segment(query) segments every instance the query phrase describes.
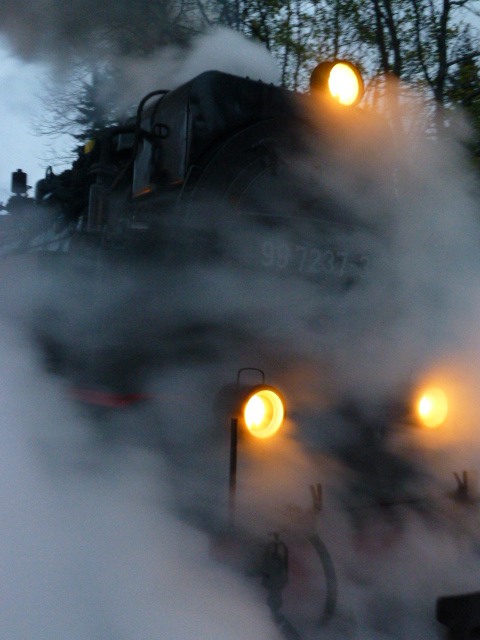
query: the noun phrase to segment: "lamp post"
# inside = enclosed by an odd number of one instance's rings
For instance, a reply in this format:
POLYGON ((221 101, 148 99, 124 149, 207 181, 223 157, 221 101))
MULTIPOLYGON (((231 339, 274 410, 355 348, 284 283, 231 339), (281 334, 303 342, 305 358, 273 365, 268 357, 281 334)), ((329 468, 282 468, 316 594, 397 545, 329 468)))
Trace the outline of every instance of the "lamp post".
POLYGON ((238 370, 235 391, 235 400, 234 405, 235 413, 230 420, 230 455, 229 478, 229 521, 232 529, 234 525, 236 490, 237 463, 238 443, 238 433, 239 423, 244 424, 252 435, 258 438, 265 439, 274 435, 282 425, 285 414, 284 402, 279 391, 273 387, 265 384, 265 373, 259 368, 246 367, 238 370), (262 380, 261 384, 241 387, 240 382, 241 374, 245 371, 255 371, 261 374, 262 380))
MULTIPOLYGON (((281 394, 276 388, 265 384, 265 373, 260 369, 248 367, 238 370, 236 384, 225 388, 227 395, 223 398, 229 403, 222 408, 230 407, 230 456, 229 479, 229 521, 230 529, 228 537, 233 548, 240 542, 244 544, 249 541, 243 537, 238 538, 234 532, 238 445, 239 431, 243 426, 256 438, 266 439, 277 433, 283 423, 285 414, 285 404, 281 394), (261 375, 261 383, 256 385, 241 385, 240 381, 243 371, 255 371, 261 375)), ((274 620, 287 640, 300 640, 300 635, 281 611, 283 605, 282 592, 288 581, 288 566, 289 550, 277 532, 273 532, 274 540, 264 546, 261 556, 257 557, 254 575, 262 577, 262 584, 268 591, 267 603, 271 611, 274 620)), ((319 619, 319 625, 324 624, 334 613, 336 602, 337 585, 335 572, 331 558, 319 535, 314 531, 312 518, 321 508, 321 486, 311 487, 314 508, 304 513, 307 524, 305 532, 302 525, 298 530, 305 536, 320 558, 327 583, 327 594, 324 610, 319 619)))

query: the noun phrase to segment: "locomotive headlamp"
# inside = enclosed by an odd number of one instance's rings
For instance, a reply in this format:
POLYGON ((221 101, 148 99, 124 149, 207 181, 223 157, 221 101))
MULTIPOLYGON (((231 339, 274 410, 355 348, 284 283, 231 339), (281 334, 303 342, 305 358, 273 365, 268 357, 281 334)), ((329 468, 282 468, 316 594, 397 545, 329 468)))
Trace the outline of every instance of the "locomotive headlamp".
POLYGON ((267 438, 275 434, 282 425, 284 416, 284 407, 283 402, 279 394, 275 389, 268 387, 260 387, 252 391, 247 398, 245 405, 244 414, 245 423, 250 432, 256 437, 261 438, 267 438))
POLYGON ((362 99, 364 89, 361 75, 358 69, 352 63, 345 61, 336 61, 332 62, 322 62, 313 70, 310 80, 310 87, 312 95, 316 93, 330 98, 342 105, 347 106, 352 106, 358 103, 362 99))
POLYGON ((360 85, 358 75, 351 66, 344 63, 340 63, 333 66, 329 78, 329 87, 331 95, 342 104, 349 106, 356 102, 360 91, 360 85))
POLYGON ((448 412, 448 400, 446 395, 441 388, 431 388, 423 393, 418 402, 417 409, 418 415, 422 423, 429 428, 435 428, 441 425, 446 419, 448 412))

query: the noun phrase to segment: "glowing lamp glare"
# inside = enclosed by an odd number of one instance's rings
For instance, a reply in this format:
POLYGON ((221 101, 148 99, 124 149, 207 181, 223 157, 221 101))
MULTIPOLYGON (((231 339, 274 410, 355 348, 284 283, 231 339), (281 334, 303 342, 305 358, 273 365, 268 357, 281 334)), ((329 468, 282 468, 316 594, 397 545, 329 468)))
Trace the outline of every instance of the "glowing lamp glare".
POLYGON ((255 436, 261 438, 267 438, 275 434, 281 426, 284 416, 284 409, 282 401, 278 395, 272 389, 260 389, 251 396, 246 404, 244 412, 245 422, 250 432, 255 436))
POLYGON ((347 106, 354 104, 359 96, 360 88, 360 84, 357 75, 350 65, 343 63, 337 63, 332 67, 329 78, 328 84, 330 92, 333 98, 337 99, 340 104, 347 106))
POLYGON ((435 428, 441 425, 446 419, 448 412, 448 401, 444 392, 438 388, 432 388, 425 392, 422 396, 418 404, 418 412, 420 419, 424 425, 431 428, 435 428))

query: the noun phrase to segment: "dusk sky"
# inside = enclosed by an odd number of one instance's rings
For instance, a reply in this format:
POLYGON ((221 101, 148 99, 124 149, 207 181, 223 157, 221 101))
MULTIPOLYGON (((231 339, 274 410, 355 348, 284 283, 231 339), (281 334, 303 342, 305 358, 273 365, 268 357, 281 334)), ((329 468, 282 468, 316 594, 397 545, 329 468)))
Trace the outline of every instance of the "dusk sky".
POLYGON ((33 120, 42 108, 40 98, 41 84, 46 70, 39 64, 28 64, 12 55, 0 39, 0 139, 2 143, 0 158, 0 202, 5 202, 10 194, 10 173, 20 168, 28 173, 28 184, 34 186, 35 181, 43 176, 49 151, 48 145, 49 141, 45 138, 34 135, 33 130, 33 120))

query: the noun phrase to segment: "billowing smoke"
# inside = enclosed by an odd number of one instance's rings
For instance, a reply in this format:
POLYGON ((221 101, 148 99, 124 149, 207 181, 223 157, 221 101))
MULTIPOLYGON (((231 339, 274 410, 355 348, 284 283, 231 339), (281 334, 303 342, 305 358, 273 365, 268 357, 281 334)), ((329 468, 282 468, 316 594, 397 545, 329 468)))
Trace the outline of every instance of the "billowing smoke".
MULTIPOLYGON (((239 565, 234 548, 217 542, 227 517, 228 419, 217 414, 216 395, 245 366, 264 368, 268 382, 283 389, 288 401, 288 423, 278 440, 260 448, 240 439, 236 525, 256 540, 278 530, 291 544, 291 582, 285 590, 285 611, 305 638, 435 638, 434 601, 440 594, 478 589, 478 536, 475 507, 461 500, 452 474, 477 465, 478 339, 475 332, 478 298, 477 208, 461 146, 453 140, 410 140, 363 111, 347 120, 325 115, 320 143, 315 140, 308 156, 290 158, 289 170, 306 190, 305 207, 333 203, 339 229, 343 229, 342 212, 356 219, 358 235, 339 234, 353 253, 344 287, 324 287, 335 268, 311 228, 295 239, 297 273, 287 272, 286 235, 272 231, 260 246, 264 270, 239 269, 233 258, 248 256, 255 234, 238 237, 235 225, 219 230, 228 259, 190 268, 85 264, 73 273, 60 265, 54 277, 25 263, 5 262, 2 294, 5 324, 16 324, 17 335, 2 344, 8 462, 4 465, 6 563, 14 577, 3 589, 13 597, 4 603, 8 637, 43 636, 96 637, 201 637, 274 637, 260 580, 229 573, 208 556, 208 543, 213 541, 214 554, 239 565), (409 402, 423 382, 447 386, 453 406, 444 429, 426 432, 397 420, 384 410, 388 400, 409 402), (311 524, 308 484, 323 483, 326 504, 317 525, 337 567, 338 610, 328 629, 318 627, 327 590, 317 554, 299 540, 311 524), (70 389, 90 386, 140 392, 151 398, 141 406, 124 410, 82 411, 65 399, 70 389), (44 373, 40 355, 45 356, 58 375, 44 373), (313 276, 319 269, 325 277, 319 284, 313 276)), ((139 60, 125 68, 126 77, 139 77, 139 60)), ((287 215, 292 202, 277 200, 278 212, 287 215)), ((157 67, 157 59, 146 60, 150 72, 157 67)))
POLYGON ((279 83, 279 68, 271 56, 262 45, 246 39, 243 35, 226 28, 219 27, 193 39, 189 48, 183 49, 176 47, 161 48, 148 56, 127 56, 115 59, 115 67, 122 80, 121 92, 116 91, 117 99, 120 107, 126 107, 139 100, 155 87, 171 89, 208 70, 217 70, 270 83, 279 83))
POLYGON ((36 3, 3 3, 0 9, 0 33, 16 55, 31 62, 48 62, 55 68, 67 71, 60 79, 62 83, 68 78, 68 70, 73 65, 81 63, 101 66, 102 62, 110 62, 118 75, 122 78, 123 94, 133 100, 138 100, 137 91, 145 93, 160 85, 169 89, 208 69, 216 69, 273 82, 278 80, 279 74, 275 64, 262 45, 254 44, 239 34, 223 28, 212 29, 198 8, 190 9, 184 5, 151 1, 133 3, 128 0, 102 3, 101 7, 86 0, 66 4, 52 0, 36 3))
POLYGON ((40 2, 31 2, 27 0, 23 2, 3 2, 0 12, 1 31, 17 54, 27 60, 44 58, 56 63, 66 56, 71 58, 76 54, 88 51, 97 52, 101 51, 104 45, 118 47, 125 39, 129 29, 134 30, 145 24, 147 3, 132 3, 128 0, 122 2, 110 1, 99 5, 89 0, 79 0, 74 2, 64 3, 53 0, 44 0, 40 2))
POLYGON ((46 377, 32 357, 32 350, 10 326, 2 323, 1 351, 2 355, 1 398, 3 421, 1 442, 4 459, 1 468, 2 542, 1 613, 3 634, 12 640, 26 637, 45 638, 59 637, 77 639, 134 638, 212 638, 277 637, 255 588, 250 588, 228 569, 211 562, 208 537, 181 524, 171 513, 171 496, 166 473, 167 461, 162 454, 133 446, 111 447, 96 438, 89 422, 66 399, 57 381, 46 377))

